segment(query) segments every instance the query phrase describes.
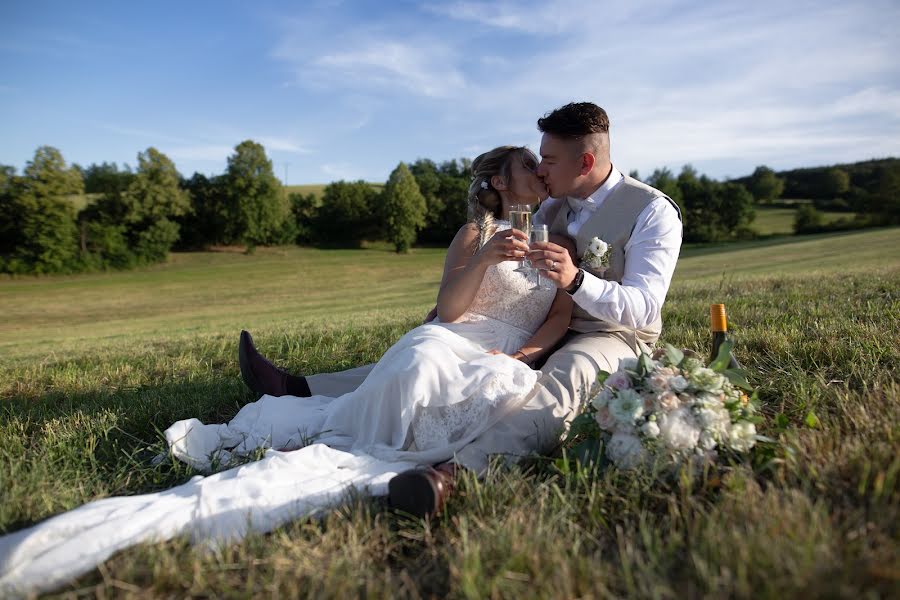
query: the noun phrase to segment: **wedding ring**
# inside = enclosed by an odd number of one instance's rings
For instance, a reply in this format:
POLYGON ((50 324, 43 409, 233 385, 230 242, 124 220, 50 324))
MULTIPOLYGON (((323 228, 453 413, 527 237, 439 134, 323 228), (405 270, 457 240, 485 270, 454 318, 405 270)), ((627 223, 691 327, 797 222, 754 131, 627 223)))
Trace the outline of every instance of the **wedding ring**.
POLYGON ((549 270, 551 271, 555 271, 556 265, 557 264, 556 261, 551 260, 549 270))

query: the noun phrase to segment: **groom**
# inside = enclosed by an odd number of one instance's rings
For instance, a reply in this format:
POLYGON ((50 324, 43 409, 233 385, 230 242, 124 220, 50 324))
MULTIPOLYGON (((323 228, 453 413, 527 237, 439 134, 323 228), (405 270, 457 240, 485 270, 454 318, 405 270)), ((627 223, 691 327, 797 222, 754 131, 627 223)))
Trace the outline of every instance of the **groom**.
MULTIPOLYGON (((533 243, 529 258, 556 286, 572 296, 575 306, 569 332, 541 369, 543 374, 523 409, 501 420, 458 453, 450 463, 400 474, 389 483, 391 504, 415 515, 432 514, 441 508, 452 486, 453 473, 458 465, 482 474, 491 455, 502 454, 509 460, 552 450, 560 442, 560 435, 586 398, 600 370, 614 372, 624 358, 633 358, 657 340, 661 331, 661 311, 677 262, 682 239, 681 213, 677 205, 661 192, 621 173, 610 161, 609 119, 605 111, 591 102, 565 104, 537 121, 542 135, 538 173, 549 188, 551 198, 543 203, 534 220, 548 224, 552 236, 569 237, 576 245, 576 261, 564 247, 553 242, 533 243), (595 236, 612 247, 608 260, 600 269, 584 265, 579 261, 595 236)), ((279 370, 256 352, 248 333, 242 332, 239 354, 243 379, 256 393, 276 395, 339 395, 357 388, 373 366, 369 365, 337 373, 297 377, 279 370)))

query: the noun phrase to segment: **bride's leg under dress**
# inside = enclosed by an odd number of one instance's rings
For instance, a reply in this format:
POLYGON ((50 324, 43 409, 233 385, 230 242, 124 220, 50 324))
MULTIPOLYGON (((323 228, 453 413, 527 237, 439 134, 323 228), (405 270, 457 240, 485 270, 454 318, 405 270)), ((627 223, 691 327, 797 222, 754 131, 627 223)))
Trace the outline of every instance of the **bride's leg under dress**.
POLYGON ((543 375, 521 409, 505 416, 457 453, 453 461, 480 474, 485 471, 492 455, 503 455, 506 461, 512 463, 534 453, 547 453, 556 447, 567 424, 576 414, 582 402, 586 400, 600 370, 611 372, 617 370, 622 359, 637 357, 636 351, 626 340, 614 334, 600 333, 577 334, 561 348, 550 356, 542 368, 543 375))

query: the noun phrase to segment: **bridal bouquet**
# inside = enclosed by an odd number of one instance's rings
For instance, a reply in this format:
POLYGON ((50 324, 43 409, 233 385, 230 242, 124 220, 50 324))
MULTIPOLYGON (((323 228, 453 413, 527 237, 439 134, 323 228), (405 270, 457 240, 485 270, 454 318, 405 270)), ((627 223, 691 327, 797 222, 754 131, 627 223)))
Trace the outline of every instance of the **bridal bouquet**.
POLYGON ((693 457, 714 456, 717 450, 726 449, 737 452, 746 452, 755 445, 757 438, 755 423, 755 394, 752 399, 743 391, 750 389, 741 371, 727 368, 731 342, 722 344, 718 358, 707 366, 694 356, 668 345, 651 356, 644 354, 639 358, 623 362, 621 368, 613 374, 601 373, 584 417, 593 418, 606 442, 606 456, 621 468, 633 468, 656 457, 668 457, 677 463, 693 457))

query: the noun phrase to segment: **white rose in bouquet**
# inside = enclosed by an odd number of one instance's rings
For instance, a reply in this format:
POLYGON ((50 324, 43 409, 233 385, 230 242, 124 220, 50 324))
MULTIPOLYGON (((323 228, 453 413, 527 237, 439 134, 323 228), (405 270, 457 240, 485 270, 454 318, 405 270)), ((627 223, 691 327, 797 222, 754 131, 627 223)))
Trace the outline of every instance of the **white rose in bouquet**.
POLYGON ((710 432, 712 434, 720 437, 728 435, 731 424, 730 416, 727 410, 723 408, 700 408, 695 415, 696 419, 703 429, 710 432))
POLYGON ((606 456, 618 466, 625 469, 630 469, 638 466, 644 462, 646 458, 646 452, 639 438, 630 434, 618 433, 614 433, 606 447, 606 456))
POLYGON ((686 450, 692 450, 696 445, 700 435, 700 429, 688 407, 683 406, 671 412, 662 414, 659 420, 660 438, 669 449, 677 451, 686 450))
POLYGON ((660 429, 656 421, 647 421, 641 426, 640 430, 647 438, 653 439, 658 437, 660 433, 660 429))
POLYGON ((754 423, 747 421, 739 421, 731 425, 729 440, 729 444, 731 448, 739 452, 745 452, 752 448, 755 443, 756 437, 756 429, 754 423))
POLYGON ((709 368, 704 367, 696 370, 690 376, 690 384, 697 389, 706 392, 721 392, 726 381, 725 377, 709 368))

